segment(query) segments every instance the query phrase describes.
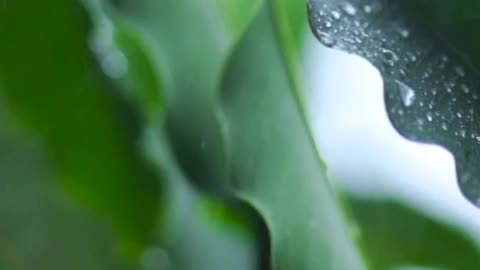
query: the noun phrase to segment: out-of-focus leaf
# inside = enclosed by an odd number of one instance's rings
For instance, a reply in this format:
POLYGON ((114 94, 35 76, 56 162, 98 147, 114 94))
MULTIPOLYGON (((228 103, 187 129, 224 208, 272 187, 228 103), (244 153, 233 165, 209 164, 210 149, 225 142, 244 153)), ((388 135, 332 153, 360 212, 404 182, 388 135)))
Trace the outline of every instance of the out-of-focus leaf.
POLYGON ((89 269, 96 270, 106 270, 133 269, 120 264, 119 254, 114 254, 115 249, 112 243, 111 232, 104 227, 99 225, 92 217, 72 205, 72 202, 61 195, 49 162, 37 140, 19 128, 5 109, 2 95, 0 95, 0 263, 0 269, 77 270, 89 269))
POLYGON ((260 0, 236 1, 231 0, 225 1, 214 0, 204 1, 163 1, 146 0, 142 1, 126 1, 122 4, 115 4, 115 1, 92 1, 98 3, 103 3, 103 9, 117 25, 123 24, 138 32, 145 43, 159 75, 163 79, 165 92, 167 130, 180 164, 187 174, 188 178, 200 183, 201 187, 219 191, 221 193, 226 190, 221 181, 226 179, 225 174, 219 176, 219 172, 225 172, 228 167, 223 141, 222 129, 216 116, 218 87, 224 62, 234 44, 258 9, 260 0))
POLYGON ((240 42, 231 58, 223 79, 222 90, 222 108, 225 114, 230 151, 232 156, 232 168, 231 183, 237 195, 254 206, 265 218, 271 234, 273 269, 363 269, 363 264, 354 243, 350 238, 344 217, 336 199, 326 181, 325 168, 314 148, 299 101, 295 96, 288 70, 284 64, 284 56, 281 46, 275 36, 275 24, 269 6, 264 6, 240 42))
POLYGON ((399 132, 408 138, 422 142, 439 144, 452 152, 455 157, 459 184, 463 193, 474 204, 480 204, 480 168, 477 164, 480 159, 480 130, 476 120, 480 118, 480 80, 478 69, 480 62, 479 50, 480 38, 475 34, 480 24, 480 16, 466 11, 478 9, 478 3, 469 0, 455 1, 411 1, 389 0, 380 1, 360 0, 346 2, 331 0, 310 0, 310 20, 312 29, 319 40, 325 45, 343 50, 363 56, 379 69, 383 75, 387 110, 393 124, 399 132), (452 11, 447 8, 455 6, 452 11))
POLYGON ((70 1, 53 0, 49 1, 9 1, 5 8, 0 8, 0 35, 3 39, 0 43, 0 81, 4 89, 9 108, 40 137, 55 165, 56 170, 67 190, 108 220, 125 241, 125 247, 132 252, 138 252, 151 238, 156 212, 156 204, 158 187, 147 169, 143 167, 133 146, 135 138, 126 132, 126 126, 121 122, 125 116, 119 114, 119 103, 103 90, 107 85, 92 64, 94 63, 87 45, 88 41, 86 17, 79 5, 70 1))
MULTIPOLYGON (((252 237, 253 232, 250 228, 254 225, 249 222, 243 211, 229 201, 213 198, 200 192, 193 186, 177 163, 176 157, 177 151, 172 151, 170 144, 171 139, 164 135, 165 129, 163 118, 155 115, 159 112, 156 93, 165 92, 167 98, 178 98, 176 94, 183 94, 172 87, 170 80, 179 80, 180 75, 184 79, 196 75, 194 71, 200 67, 193 59, 179 58, 180 62, 170 62, 167 70, 162 69, 163 59, 155 58, 163 54, 164 37, 174 35, 171 39, 182 38, 177 32, 166 28, 158 29, 151 26, 152 20, 159 20, 159 24, 175 24, 179 18, 153 17, 141 17, 137 22, 129 15, 110 10, 100 2, 86 1, 98 32, 102 34, 102 27, 112 27, 106 31, 111 35, 107 48, 98 50, 97 54, 100 62, 112 50, 120 50, 128 61, 128 72, 119 78, 114 78, 130 103, 141 116, 143 145, 144 154, 152 163, 161 175, 161 181, 165 191, 158 231, 159 237, 156 245, 164 249, 167 255, 170 269, 257 269, 260 260, 257 240, 252 237), (193 69, 177 74, 177 66, 193 69), (132 73, 139 66, 143 72, 132 73), (186 62, 193 64, 188 67, 186 62)), ((199 21, 205 20, 212 11, 197 14, 197 2, 190 5, 167 3, 140 2, 135 8, 127 9, 123 6, 122 11, 136 11, 143 8, 155 8, 159 14, 165 13, 164 8, 168 6, 175 12, 190 14, 199 17, 199 21)), ((206 98, 214 92, 215 88, 207 89, 200 83, 199 88, 193 87, 190 91, 206 98)), ((207 113, 213 115, 216 108, 211 103, 207 113)), ((238 26, 232 21, 228 26, 234 29, 238 26)), ((209 40, 209 44, 217 45, 218 40, 209 40)), ((183 97, 188 99, 181 102, 191 102, 190 97, 183 97)), ((202 69, 209 69, 210 65, 206 64, 202 69)), ((208 115, 195 115, 195 117, 208 117, 208 115)), ((143 10, 152 16, 151 10, 143 10)), ((206 82, 214 78, 202 78, 206 82)), ((234 8, 227 4, 228 11, 234 8)), ((192 124, 189 119, 184 125, 192 124)), ((190 133, 181 136, 197 135, 190 133)), ((179 48, 168 48, 175 51, 179 48)), ((221 131, 217 128, 213 133, 221 131)), ((222 56, 212 53, 216 57, 222 56)), ((187 108, 185 113, 191 111, 187 108)))
POLYGON ((165 248, 169 256, 170 269, 188 270, 192 269, 199 270, 230 269, 238 270, 259 269, 261 261, 258 240, 252 237, 255 228, 250 215, 243 209, 224 200, 216 199, 200 193, 192 187, 190 182, 186 178, 177 164, 163 131, 147 128, 145 132, 145 146, 147 155, 156 165, 162 173, 162 178, 166 186, 165 195, 166 199, 164 203, 165 212, 164 223, 159 233, 161 237, 160 245, 165 248))
POLYGON ((352 206, 352 214, 361 231, 365 251, 372 269, 391 269, 395 267, 413 265, 425 267, 437 267, 441 269, 472 270, 477 268, 480 262, 479 249, 469 237, 456 229, 415 212, 415 211, 397 203, 381 201, 371 201, 351 197, 350 202, 352 206))

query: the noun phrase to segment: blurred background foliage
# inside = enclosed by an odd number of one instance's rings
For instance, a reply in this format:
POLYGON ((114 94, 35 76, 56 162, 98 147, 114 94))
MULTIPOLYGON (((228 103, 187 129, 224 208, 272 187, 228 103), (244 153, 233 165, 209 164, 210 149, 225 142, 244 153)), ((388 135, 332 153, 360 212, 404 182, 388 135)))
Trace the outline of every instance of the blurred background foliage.
POLYGON ((0 269, 387 269, 415 265, 453 269, 476 269, 480 262, 477 244, 463 232, 397 203, 384 200, 367 200, 344 194, 327 181, 326 168, 314 145, 302 100, 301 63, 305 37, 308 33, 306 2, 293 0, 204 0, 200 1, 148 0, 75 1, 71 0, 15 1, 3 0, 0 6, 0 269))

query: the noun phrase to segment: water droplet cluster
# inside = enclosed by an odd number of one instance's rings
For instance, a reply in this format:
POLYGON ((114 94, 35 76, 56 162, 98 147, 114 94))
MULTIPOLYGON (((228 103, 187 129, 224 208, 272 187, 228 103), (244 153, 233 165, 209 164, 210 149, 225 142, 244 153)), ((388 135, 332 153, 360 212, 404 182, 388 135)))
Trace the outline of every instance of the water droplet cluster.
POLYGON ((385 90, 385 102, 390 119, 397 130, 407 138, 418 141, 442 145, 453 153, 456 160, 458 180, 463 193, 473 202, 480 201, 480 166, 475 165, 480 161, 480 77, 473 66, 467 62, 434 31, 428 28, 428 23, 417 21, 420 19, 411 16, 412 12, 407 10, 402 0, 310 0, 309 6, 310 24, 314 34, 326 46, 362 56, 376 66, 383 75, 385 90))

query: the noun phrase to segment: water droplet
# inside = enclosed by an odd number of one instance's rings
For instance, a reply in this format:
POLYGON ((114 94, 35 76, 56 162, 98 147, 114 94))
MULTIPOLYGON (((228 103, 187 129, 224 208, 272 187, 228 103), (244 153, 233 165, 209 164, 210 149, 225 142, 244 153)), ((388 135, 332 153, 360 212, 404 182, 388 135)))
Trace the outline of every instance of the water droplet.
POLYGON ((335 10, 331 11, 331 14, 333 18, 337 20, 341 18, 341 16, 340 12, 339 12, 335 10))
POLYGON ((398 57, 393 51, 383 48, 382 51, 382 53, 385 59, 389 60, 398 61, 398 57))
POLYGON ((433 120, 433 116, 431 112, 427 112, 426 117, 429 122, 432 122, 433 120))
POLYGON ((407 55, 407 61, 410 60, 412 62, 416 62, 417 60, 417 58, 414 53, 410 52, 409 52, 405 55, 407 55))
POLYGON ((367 5, 364 6, 363 9, 365 13, 370 14, 372 11, 372 6, 371 6, 367 4, 367 5))
POLYGON ((122 77, 127 73, 128 69, 128 61, 124 54, 120 50, 116 49, 112 49, 101 56, 101 60, 100 62, 102 69, 106 75, 114 79, 118 79, 122 77))
POLYGON ((331 28, 332 26, 332 22, 331 22, 327 20, 328 21, 326 21, 323 23, 325 28, 331 28))
POLYGON ((465 138, 466 136, 466 131, 465 130, 461 130, 460 129, 459 134, 462 138, 465 138))
POLYGON ((468 94, 470 91, 469 87, 465 84, 463 84, 460 86, 464 93, 468 94))
POLYGON ((447 124, 446 123, 442 123, 441 126, 442 129, 446 131, 448 130, 447 124))
POLYGON ((414 103, 415 99, 415 93, 412 88, 408 86, 404 83, 400 81, 396 80, 395 82, 403 103, 405 105, 404 106, 408 107, 412 105, 414 103))
POLYGON ((342 9, 347 15, 354 16, 357 12, 357 10, 351 3, 347 2, 342 5, 342 9))
POLYGON ((404 38, 408 38, 410 35, 410 31, 408 29, 402 28, 400 29, 399 30, 399 34, 404 38))
POLYGON ((332 47, 335 46, 336 42, 336 40, 330 35, 326 33, 319 30, 316 31, 317 36, 322 44, 323 44, 328 47, 332 47))
POLYGON ((394 67, 396 63, 399 59, 397 55, 392 51, 387 49, 382 49, 383 60, 383 64, 387 67, 394 67))

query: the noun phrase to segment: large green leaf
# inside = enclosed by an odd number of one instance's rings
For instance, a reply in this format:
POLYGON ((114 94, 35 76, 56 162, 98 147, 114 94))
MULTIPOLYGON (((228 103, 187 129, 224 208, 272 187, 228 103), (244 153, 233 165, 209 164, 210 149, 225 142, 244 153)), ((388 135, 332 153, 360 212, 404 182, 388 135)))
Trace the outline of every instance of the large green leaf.
POLYGON ((53 0, 49 1, 17 1, 9 2, 7 8, 0 8, 0 34, 2 38, 0 45, 0 81, 5 91, 5 95, 9 108, 40 137, 55 165, 57 174, 63 179, 62 183, 70 193, 108 220, 125 240, 125 247, 135 253, 150 240, 153 231, 158 187, 151 174, 141 163, 137 153, 133 146, 135 134, 126 133, 125 112, 120 112, 121 103, 103 90, 107 87, 106 81, 99 76, 88 48, 88 29, 83 10, 80 6, 69 1, 53 0))
POLYGON ((275 24, 269 6, 264 6, 260 15, 256 18, 236 49, 229 62, 222 86, 222 104, 228 129, 229 146, 232 157, 232 168, 231 183, 237 195, 254 206, 266 220, 271 235, 273 269, 362 269, 363 265, 354 244, 350 238, 345 220, 325 176, 325 167, 315 151, 304 116, 288 73, 280 46, 275 36, 275 24))

